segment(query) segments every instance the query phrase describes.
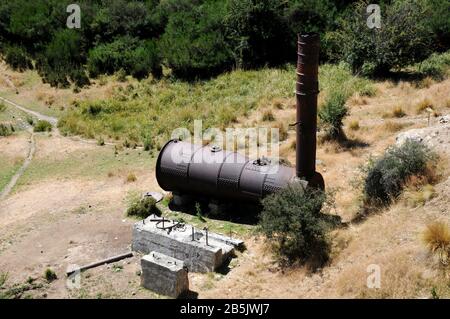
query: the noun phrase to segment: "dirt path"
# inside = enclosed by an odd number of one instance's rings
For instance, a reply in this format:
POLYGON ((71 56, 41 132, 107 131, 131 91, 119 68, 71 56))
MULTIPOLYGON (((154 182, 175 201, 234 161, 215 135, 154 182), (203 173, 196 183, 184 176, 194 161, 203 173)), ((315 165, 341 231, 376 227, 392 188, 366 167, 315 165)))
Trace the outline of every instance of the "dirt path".
POLYGON ((22 165, 19 169, 14 175, 11 179, 10 181, 0 193, 0 201, 7 197, 13 188, 16 184, 18 180, 22 175, 31 162, 33 158, 34 154, 36 150, 36 145, 34 132, 30 128, 29 130, 30 134, 29 145, 30 145, 29 149, 28 154, 22 165))
POLYGON ((49 122, 54 126, 56 127, 58 120, 58 119, 53 117, 44 115, 35 111, 33 111, 10 100, 3 97, 0 97, 0 101, 3 101, 21 110, 22 111, 31 115, 38 118, 40 120, 44 120, 49 122))

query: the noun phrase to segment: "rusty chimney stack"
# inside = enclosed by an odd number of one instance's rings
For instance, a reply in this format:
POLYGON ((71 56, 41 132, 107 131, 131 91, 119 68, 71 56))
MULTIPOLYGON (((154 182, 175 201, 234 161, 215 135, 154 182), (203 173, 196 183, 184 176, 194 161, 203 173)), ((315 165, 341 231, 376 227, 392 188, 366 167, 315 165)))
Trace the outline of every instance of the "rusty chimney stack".
POLYGON ((296 101, 296 174, 298 178, 303 178, 308 181, 310 186, 324 188, 324 182, 322 176, 316 172, 315 166, 316 162, 316 145, 317 123, 317 97, 319 92, 318 83, 319 47, 319 35, 315 33, 298 34, 297 64, 296 101))

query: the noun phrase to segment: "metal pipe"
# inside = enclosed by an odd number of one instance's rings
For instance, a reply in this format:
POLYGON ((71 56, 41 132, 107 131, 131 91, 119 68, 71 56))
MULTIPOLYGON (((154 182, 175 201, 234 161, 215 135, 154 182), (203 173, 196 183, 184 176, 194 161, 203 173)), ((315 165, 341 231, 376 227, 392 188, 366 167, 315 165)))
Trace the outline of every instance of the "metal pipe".
POLYGON ((300 178, 304 178, 309 181, 313 179, 316 172, 315 166, 316 158, 316 142, 317 120, 317 96, 319 92, 318 87, 319 40, 319 35, 315 33, 298 34, 298 47, 296 95, 296 176, 300 178))

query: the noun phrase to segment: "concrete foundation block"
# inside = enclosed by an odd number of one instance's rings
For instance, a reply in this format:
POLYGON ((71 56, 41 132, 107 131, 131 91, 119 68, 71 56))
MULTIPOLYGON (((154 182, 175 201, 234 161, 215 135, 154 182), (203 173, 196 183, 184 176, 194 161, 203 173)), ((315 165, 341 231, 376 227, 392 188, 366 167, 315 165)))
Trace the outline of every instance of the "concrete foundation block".
POLYGON ((183 261, 190 272, 198 272, 203 273, 216 270, 233 254, 234 248, 233 244, 226 241, 228 239, 213 233, 209 233, 209 240, 206 242, 206 233, 204 230, 194 229, 194 236, 192 236, 192 226, 186 225, 183 229, 168 231, 160 228, 162 223, 155 222, 156 216, 150 216, 149 218, 135 224, 133 228, 132 250, 146 254, 156 251, 166 255, 183 261))
POLYGON ((141 285, 145 288, 160 294, 176 298, 183 294, 187 293, 189 289, 188 273, 183 261, 171 257, 157 252, 151 252, 151 253, 142 257, 141 262, 142 271, 141 278, 141 285))

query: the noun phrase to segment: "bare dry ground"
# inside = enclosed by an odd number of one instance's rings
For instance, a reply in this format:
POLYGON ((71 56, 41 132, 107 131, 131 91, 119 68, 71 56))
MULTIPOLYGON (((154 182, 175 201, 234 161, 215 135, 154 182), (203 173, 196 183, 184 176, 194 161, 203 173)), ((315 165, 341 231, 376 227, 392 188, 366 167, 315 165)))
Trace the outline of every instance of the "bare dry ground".
MULTIPOLYGON (((81 288, 71 290, 66 287, 65 269, 70 264, 80 265, 130 250, 131 227, 135 220, 125 217, 125 196, 131 191, 159 190, 154 175, 154 159, 140 150, 125 149, 116 154, 113 146, 99 146, 65 137, 54 132, 38 134, 36 140, 37 149, 33 161, 10 195, 0 203, 0 271, 8 273, 8 284, 22 283, 31 277, 43 283, 43 287, 25 292, 23 296, 39 298, 161 298, 139 287, 139 256, 133 258, 87 271, 82 274, 81 288), (42 277, 47 267, 55 270, 59 278, 48 284, 42 277), (138 177, 136 182, 126 182, 126 175, 131 172, 138 177)), ((436 195, 423 205, 412 207, 402 200, 382 212, 333 233, 333 258, 330 265, 311 275, 303 267, 282 271, 277 266, 262 239, 247 230, 241 233, 248 248, 232 260, 228 274, 190 274, 191 289, 199 294, 198 298, 283 298, 376 297, 399 298, 409 297, 430 298, 432 288, 439 296, 450 297, 448 281, 436 267, 421 241, 420 235, 427 223, 434 220, 450 221, 449 207, 450 180, 448 166, 442 172, 442 181, 434 187, 436 195), (372 264, 379 265, 382 273, 380 290, 366 288, 367 267, 372 264)), ((378 92, 374 97, 354 96, 350 102, 351 114, 346 120, 345 131, 350 141, 345 144, 325 142, 318 145, 319 171, 323 173, 328 188, 336 191, 336 213, 349 222, 357 213, 359 196, 352 185, 359 174, 359 166, 367 162, 370 156, 380 155, 389 146, 395 143, 395 137, 399 132, 426 126, 428 121, 427 112, 418 114, 418 105, 425 99, 431 100, 435 113, 448 114, 450 79, 418 89, 408 82, 377 84, 378 92), (399 105, 407 114, 399 119, 390 115, 393 109, 399 105), (360 128, 351 130, 350 126, 355 120, 360 128)), ((23 89, 35 81, 32 74, 8 73, 19 89, 16 101, 24 104, 31 100, 33 109, 54 116, 58 111, 45 106, 46 98, 39 98, 39 90, 26 93, 23 89)), ((27 155, 27 136, 21 133, 0 139, 1 163, 19 162, 27 155)), ((287 124, 293 122, 295 111, 293 99, 284 99, 267 106, 274 114, 275 122, 287 124)), ((281 154, 294 163, 293 132, 289 132, 287 140, 281 144, 281 154)), ((254 122, 271 126, 273 122, 260 122, 263 109, 238 122, 241 126, 254 122)), ((50 92, 50 88, 38 86, 47 94, 51 93, 66 103, 76 95, 69 92, 50 92)), ((5 80, 0 86, 0 92, 11 94, 11 88, 5 80)), ((111 83, 96 88, 104 93, 111 83)), ((95 87, 79 94, 95 94, 95 87)))

